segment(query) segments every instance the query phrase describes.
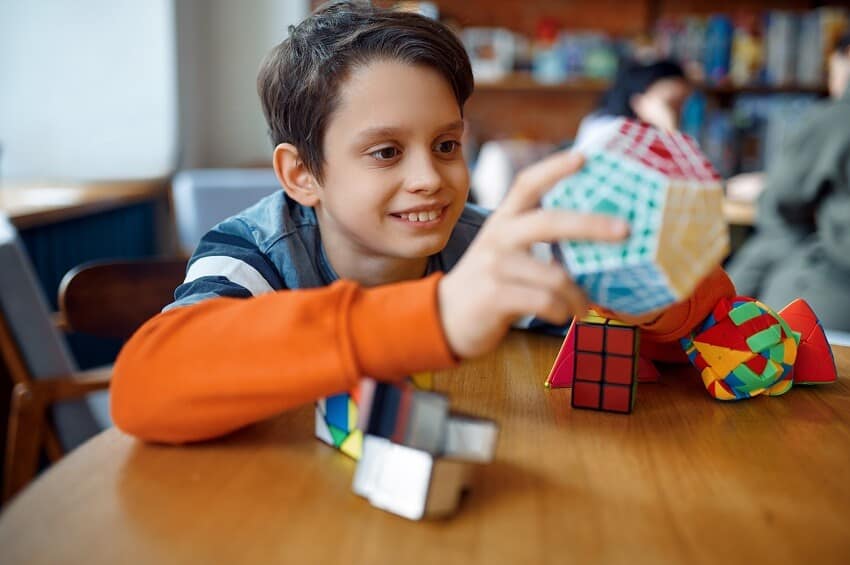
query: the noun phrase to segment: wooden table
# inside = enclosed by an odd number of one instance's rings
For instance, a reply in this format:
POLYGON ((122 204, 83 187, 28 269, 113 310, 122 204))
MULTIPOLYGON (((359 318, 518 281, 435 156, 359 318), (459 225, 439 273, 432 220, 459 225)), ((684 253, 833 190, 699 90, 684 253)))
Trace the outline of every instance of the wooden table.
POLYGON ((478 481, 455 517, 442 521, 416 523, 379 511, 350 491, 354 462, 312 438, 313 414, 309 406, 219 440, 186 448, 145 445, 113 429, 102 433, 48 471, 10 505, 0 519, 0 561, 11 563, 435 563, 446 564, 533 563, 849 563, 850 555, 850 348, 835 348, 842 378, 834 385, 795 388, 782 398, 761 398, 733 404, 710 400, 696 374, 687 368, 666 369, 660 383, 640 385, 635 412, 628 416, 569 409, 569 390, 546 390, 542 384, 560 343, 558 339, 516 333, 494 354, 437 376, 437 387, 451 392, 454 407, 501 421, 501 438, 495 463, 479 468, 478 481))
POLYGON ((54 182, 44 181, 8 182, 0 185, 0 212, 6 214, 18 230, 83 216, 141 202, 166 199, 169 191, 170 181, 165 178, 150 179, 106 181, 60 181, 54 182))

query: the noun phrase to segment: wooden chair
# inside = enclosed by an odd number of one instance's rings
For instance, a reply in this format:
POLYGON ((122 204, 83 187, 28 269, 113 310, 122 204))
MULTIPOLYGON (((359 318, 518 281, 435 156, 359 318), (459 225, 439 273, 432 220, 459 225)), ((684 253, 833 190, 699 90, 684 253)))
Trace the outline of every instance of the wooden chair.
MULTIPOLYGON (((110 371, 101 369, 82 372, 78 371, 60 373, 44 378, 36 378, 21 350, 4 315, 0 311, 0 355, 6 364, 13 386, 7 433, 3 493, 4 502, 25 486, 36 474, 41 453, 43 448, 51 462, 57 461, 66 451, 55 424, 57 417, 49 410, 58 403, 79 400, 92 393, 105 389, 109 386, 110 371)), ((84 426, 85 422, 78 422, 84 426)))
MULTIPOLYGON (((40 453, 44 449, 52 462, 58 459, 63 451, 96 432, 100 426, 87 398, 88 393, 108 387, 108 378, 101 372, 80 374, 64 340, 53 324, 46 300, 16 230, 5 217, 0 216, 0 352, 13 385, 8 426, 3 494, 6 499, 28 482, 37 470, 40 453)), ((102 398, 96 401, 106 404, 102 398)))
MULTIPOLYGON (((31 265, 15 229, 5 217, 0 216, 0 358, 7 366, 13 385, 8 427, 3 492, 3 499, 7 500, 28 483, 36 474, 42 450, 53 463, 67 451, 109 425, 107 389, 112 368, 80 372, 77 367, 63 337, 56 327, 31 265)), ((149 260, 93 263, 74 269, 63 281, 60 302, 66 309, 62 317, 67 328, 95 335, 126 338, 142 323, 171 301, 174 288, 184 279, 185 259, 149 260)))
POLYGON ((62 323, 69 331, 125 340, 146 321, 161 311, 163 307, 172 301, 174 290, 184 279, 187 262, 186 258, 157 258, 149 259, 114 261, 93 261, 74 268, 64 276, 59 288, 59 305, 62 323))

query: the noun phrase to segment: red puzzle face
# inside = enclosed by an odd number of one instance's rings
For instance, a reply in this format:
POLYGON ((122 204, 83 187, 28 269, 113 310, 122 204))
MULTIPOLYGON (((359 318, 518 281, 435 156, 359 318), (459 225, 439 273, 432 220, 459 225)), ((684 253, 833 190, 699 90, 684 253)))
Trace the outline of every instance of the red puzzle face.
POLYGON ((598 382, 602 381, 603 363, 603 357, 597 353, 576 352, 576 365, 575 378, 581 380, 593 381, 598 382))
POLYGON ((676 178, 693 178, 703 181, 712 181, 720 178, 713 169, 709 161, 700 151, 692 139, 685 135, 677 136, 675 141, 667 136, 660 135, 656 129, 634 122, 625 122, 620 131, 621 135, 610 142, 608 148, 620 147, 625 154, 666 175, 676 178))
POLYGON ((604 389, 602 399, 602 409, 606 411, 619 412, 623 412, 627 413, 631 411, 631 407, 633 394, 629 387, 623 387, 609 386, 604 389))
POLYGON ((577 326, 577 344, 576 349, 580 351, 599 352, 603 352, 605 333, 605 326, 580 322, 577 326))
POLYGON ((609 327, 605 328, 605 350, 610 354, 631 356, 635 351, 635 330, 627 327, 609 327))
POLYGON ((604 378, 605 382, 626 385, 630 387, 635 365, 632 357, 621 357, 614 355, 608 355, 605 359, 604 378))
POLYGON ((629 326, 611 325, 608 319, 603 323, 587 322, 576 322, 576 346, 573 390, 571 403, 573 407, 624 413, 631 413, 637 381, 637 369, 638 333, 636 328, 629 326))

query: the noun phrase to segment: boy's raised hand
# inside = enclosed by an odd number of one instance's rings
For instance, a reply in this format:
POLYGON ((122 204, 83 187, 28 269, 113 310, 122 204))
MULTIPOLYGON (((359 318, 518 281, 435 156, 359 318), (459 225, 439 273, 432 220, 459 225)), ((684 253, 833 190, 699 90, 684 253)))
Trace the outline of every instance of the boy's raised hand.
POLYGON ((579 170, 584 162, 579 154, 563 152, 552 156, 520 172, 502 205, 490 216, 458 264, 439 282, 438 295, 441 320, 448 343, 454 353, 463 358, 480 355, 494 348, 504 336, 514 321, 524 315, 531 314, 555 324, 564 324, 573 313, 583 313, 587 307, 586 296, 560 265, 543 263, 531 255, 532 243, 575 240, 620 241, 628 234, 628 226, 624 221, 606 216, 584 214, 561 210, 545 210, 538 207, 540 199, 557 181, 579 170))

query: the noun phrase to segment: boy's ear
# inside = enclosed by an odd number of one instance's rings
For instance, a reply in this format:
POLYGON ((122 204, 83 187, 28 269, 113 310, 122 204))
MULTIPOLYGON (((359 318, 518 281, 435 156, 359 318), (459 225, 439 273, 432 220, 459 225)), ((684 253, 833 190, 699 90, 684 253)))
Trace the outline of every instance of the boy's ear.
POLYGON ((310 207, 315 206, 319 201, 319 185, 314 177, 307 168, 300 156, 296 147, 289 143, 281 143, 275 147, 273 158, 273 165, 277 177, 287 195, 300 204, 310 207))

